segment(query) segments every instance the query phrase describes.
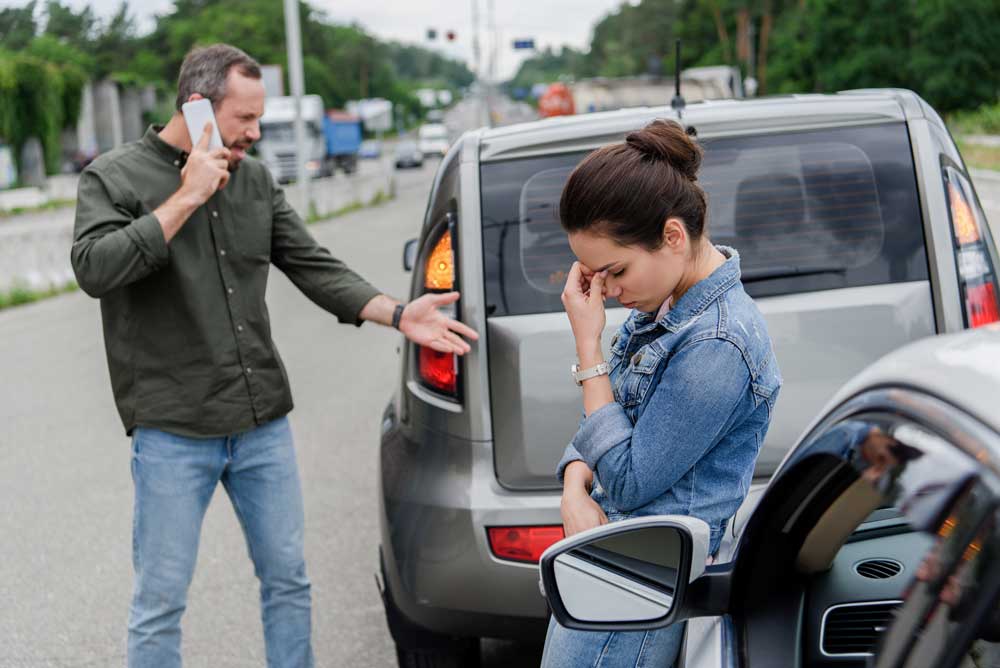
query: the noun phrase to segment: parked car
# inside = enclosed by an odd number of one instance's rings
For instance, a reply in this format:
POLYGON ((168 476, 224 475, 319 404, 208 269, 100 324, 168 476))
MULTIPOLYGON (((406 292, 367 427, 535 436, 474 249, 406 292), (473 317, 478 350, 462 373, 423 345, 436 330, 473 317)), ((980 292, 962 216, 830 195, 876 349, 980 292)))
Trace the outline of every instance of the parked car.
POLYGON ((394 155, 396 168, 418 167, 422 167, 424 159, 423 153, 418 147, 417 143, 410 141, 401 141, 396 146, 394 155))
MULTIPOLYGON (((658 118, 679 118, 665 106, 591 114, 466 133, 439 164, 419 239, 408 242, 405 263, 414 269, 411 298, 429 291, 461 290, 456 314, 482 334, 472 352, 460 359, 408 344, 401 347, 400 383, 384 414, 380 455, 380 575, 388 621, 403 665, 418 658, 427 665, 473 665, 480 636, 540 639, 549 612, 537 588, 537 558, 562 535, 555 465, 578 426, 582 398, 568 374, 575 344, 559 296, 573 257, 558 220, 558 198, 569 172, 590 151, 658 118)), ((710 238, 740 250, 744 285, 765 316, 785 381, 755 472, 757 487, 766 482, 813 417, 848 379, 885 354, 914 340, 998 321, 997 251, 963 161, 940 116, 916 94, 899 89, 689 104, 680 120, 703 140, 706 152, 699 180, 708 192, 710 238)), ((608 343, 629 312, 610 307, 605 339, 608 343)))
POLYGON ((556 543, 541 556, 541 577, 554 615, 562 625, 583 630, 633 630, 658 628, 689 619, 683 667, 694 668, 777 666, 850 667, 922 666, 996 668, 1000 663, 1000 471, 1000 325, 963 333, 929 338, 901 349, 868 368, 839 393, 781 465, 748 520, 729 562, 706 567, 710 530, 702 520, 679 516, 643 517, 599 527, 556 543))
POLYGON ((377 140, 365 140, 361 143, 358 155, 360 159, 376 159, 381 157, 382 151, 382 143, 377 140))

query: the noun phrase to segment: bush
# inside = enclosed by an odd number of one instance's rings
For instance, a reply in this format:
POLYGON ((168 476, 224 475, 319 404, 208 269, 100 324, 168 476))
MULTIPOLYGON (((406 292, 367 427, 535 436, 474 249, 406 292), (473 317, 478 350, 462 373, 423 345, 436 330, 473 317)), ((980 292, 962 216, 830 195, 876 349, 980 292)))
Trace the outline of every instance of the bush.
POLYGON ((1000 101, 990 104, 984 105, 973 111, 956 113, 949 117, 948 124, 954 133, 961 135, 970 134, 987 134, 1000 135, 1000 101))

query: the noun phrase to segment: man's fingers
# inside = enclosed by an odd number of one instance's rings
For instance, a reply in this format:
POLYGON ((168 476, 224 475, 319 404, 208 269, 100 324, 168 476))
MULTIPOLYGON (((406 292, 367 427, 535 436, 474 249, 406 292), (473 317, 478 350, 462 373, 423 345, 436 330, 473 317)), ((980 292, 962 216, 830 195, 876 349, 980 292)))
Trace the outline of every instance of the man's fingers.
POLYGON ((455 334, 449 331, 448 331, 443 334, 443 338, 458 349, 459 354, 463 354, 470 352, 471 348, 468 344, 455 334))
POLYGON ((230 172, 226 171, 221 178, 217 189, 221 190, 227 185, 230 178, 230 172))
POLYGON ((479 339, 478 333, 472 328, 457 320, 449 319, 447 322, 447 327, 451 330, 465 337, 474 341, 479 339))
POLYGON ((460 293, 456 291, 440 294, 435 296, 434 301, 437 306, 442 306, 454 303, 458 301, 460 297, 460 293))
POLYGON ((441 339, 434 339, 426 345, 435 351, 443 353, 451 353, 456 352, 453 345, 441 339))
POLYGON ((207 150, 209 145, 212 133, 212 125, 210 121, 207 120, 203 128, 203 132, 196 146, 199 150, 207 150))
POLYGON ((230 158, 231 154, 230 149, 224 147, 220 147, 212 150, 209 154, 213 159, 221 159, 226 161, 230 158))

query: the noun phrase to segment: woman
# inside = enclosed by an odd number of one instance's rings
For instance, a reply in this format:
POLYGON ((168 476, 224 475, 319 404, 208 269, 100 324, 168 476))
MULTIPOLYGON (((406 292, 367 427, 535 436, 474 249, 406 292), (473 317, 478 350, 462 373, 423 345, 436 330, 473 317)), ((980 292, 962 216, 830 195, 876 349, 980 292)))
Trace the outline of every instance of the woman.
MULTIPOLYGON (((706 233, 707 197, 696 181, 702 153, 700 147, 674 122, 656 121, 619 142, 589 154, 571 174, 561 196, 560 217, 578 261, 572 267, 562 297, 574 333, 581 377, 597 374, 582 381, 584 418, 556 471, 563 484, 561 511, 567 536, 601 524, 639 515, 680 514, 702 518, 711 528, 710 554, 717 554, 727 522, 747 495, 757 454, 767 432, 781 380, 763 317, 741 285, 738 253, 732 248, 712 245, 706 233), (604 297, 613 297, 633 312, 610 343, 610 356, 605 360, 600 339, 605 326, 604 297)), ((542 667, 625 666, 669 667, 675 662, 683 635, 683 624, 651 632, 610 633, 570 631, 551 621, 542 667)))

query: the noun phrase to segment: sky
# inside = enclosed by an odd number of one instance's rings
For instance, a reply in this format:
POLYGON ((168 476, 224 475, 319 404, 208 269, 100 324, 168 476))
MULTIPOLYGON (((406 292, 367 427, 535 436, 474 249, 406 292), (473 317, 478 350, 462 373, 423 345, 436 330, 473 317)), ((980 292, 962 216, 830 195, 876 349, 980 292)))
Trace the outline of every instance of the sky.
MULTIPOLYGON (((533 38, 537 48, 571 46, 580 49, 588 47, 594 24, 605 15, 613 11, 625 0, 310 0, 310 4, 337 23, 359 23, 370 32, 381 38, 428 46, 473 65, 473 3, 479 4, 480 36, 483 74, 487 75, 493 37, 489 28, 487 6, 494 5, 497 48, 496 77, 502 80, 512 77, 520 63, 530 52, 512 50, 511 44, 514 39, 533 38), (428 42, 425 35, 428 28, 436 28, 439 36, 437 42, 428 42), (454 30, 457 38, 454 43, 444 42, 444 32, 454 30)), ((141 30, 150 30, 154 15, 170 12, 172 0, 132 0, 129 4, 141 30)), ((63 0, 65 4, 79 9, 89 4, 101 18, 110 16, 119 8, 121 0, 63 0)), ((0 7, 23 6, 26 0, 0 0, 0 7)))

